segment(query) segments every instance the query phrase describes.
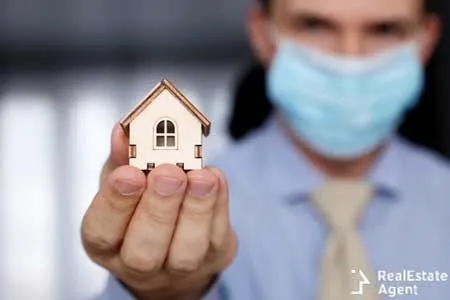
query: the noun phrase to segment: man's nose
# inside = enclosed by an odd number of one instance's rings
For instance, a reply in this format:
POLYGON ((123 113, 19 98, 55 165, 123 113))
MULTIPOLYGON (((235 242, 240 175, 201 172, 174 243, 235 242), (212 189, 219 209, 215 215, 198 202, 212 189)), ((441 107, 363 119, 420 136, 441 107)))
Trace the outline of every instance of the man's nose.
POLYGON ((341 35, 337 42, 336 48, 336 52, 339 54, 349 56, 356 56, 363 55, 365 52, 363 41, 363 38, 360 33, 349 31, 351 32, 346 32, 341 35))

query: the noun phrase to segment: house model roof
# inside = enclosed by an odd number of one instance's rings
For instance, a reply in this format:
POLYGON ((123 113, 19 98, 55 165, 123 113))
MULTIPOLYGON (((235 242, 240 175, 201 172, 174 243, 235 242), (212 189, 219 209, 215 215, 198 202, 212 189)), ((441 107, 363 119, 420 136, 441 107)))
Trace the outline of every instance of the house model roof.
POLYGON ((210 131, 211 123, 206 116, 199 111, 169 80, 163 79, 143 100, 138 103, 136 107, 125 116, 121 122, 121 125, 128 136, 129 132, 129 127, 133 120, 137 118, 141 112, 143 112, 165 89, 171 93, 200 121, 202 125, 202 130, 204 135, 208 136, 210 131))

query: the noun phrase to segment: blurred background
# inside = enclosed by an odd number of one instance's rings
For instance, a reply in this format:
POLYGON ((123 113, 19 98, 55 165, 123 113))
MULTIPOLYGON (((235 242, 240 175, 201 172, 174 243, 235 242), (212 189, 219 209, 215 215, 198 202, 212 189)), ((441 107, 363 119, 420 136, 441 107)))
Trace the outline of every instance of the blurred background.
MULTIPOLYGON (((127 112, 163 77, 171 79, 213 122, 212 136, 207 139, 205 153, 210 161, 235 139, 239 139, 263 121, 271 109, 264 96, 264 74, 261 68, 253 64, 244 29, 245 12, 251 0, 208 1, 204 0, 167 0, 161 1, 123 0, 0 0, 0 299, 87 299, 102 291, 107 274, 88 260, 81 247, 79 233, 81 219, 97 189, 98 173, 109 151, 109 136, 112 125, 127 112)), ((439 9, 444 18, 445 36, 429 68, 427 88, 420 106, 409 115, 400 132, 406 137, 446 155, 450 155, 450 86, 449 82, 450 52, 447 32, 450 3, 443 0, 439 9)))

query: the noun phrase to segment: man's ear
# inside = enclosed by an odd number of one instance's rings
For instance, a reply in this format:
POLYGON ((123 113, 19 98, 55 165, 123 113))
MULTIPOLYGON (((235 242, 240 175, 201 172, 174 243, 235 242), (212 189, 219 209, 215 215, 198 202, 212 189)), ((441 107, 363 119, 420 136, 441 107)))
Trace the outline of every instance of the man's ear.
POLYGON ((247 32, 252 49, 255 56, 263 66, 268 66, 271 61, 275 51, 274 43, 273 43, 270 32, 270 26, 269 13, 264 9, 259 4, 253 3, 250 8, 247 15, 247 23, 246 21, 247 32))
POLYGON ((441 35, 442 26, 440 18, 436 14, 431 14, 425 17, 425 33, 421 51, 422 59, 424 64, 427 64, 431 58, 433 54, 440 39, 441 35))

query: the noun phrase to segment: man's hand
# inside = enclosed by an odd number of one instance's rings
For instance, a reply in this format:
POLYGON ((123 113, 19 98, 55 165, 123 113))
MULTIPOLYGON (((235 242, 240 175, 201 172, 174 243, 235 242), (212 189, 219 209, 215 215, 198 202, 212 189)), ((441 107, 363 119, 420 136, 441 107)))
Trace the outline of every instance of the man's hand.
POLYGON ((100 189, 83 219, 82 238, 85 249, 92 260, 110 271, 125 284, 137 298, 154 300, 165 299, 199 299, 202 293, 215 275, 229 265, 235 256, 236 246, 236 237, 230 226, 228 210, 228 197, 227 184, 223 174, 219 170, 211 168, 185 173, 177 166, 167 165, 158 167, 147 176, 141 171, 128 165, 128 140, 118 124, 113 130, 110 156, 103 169, 100 181, 100 189))

